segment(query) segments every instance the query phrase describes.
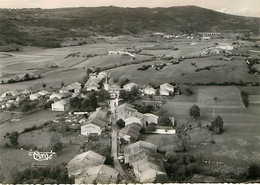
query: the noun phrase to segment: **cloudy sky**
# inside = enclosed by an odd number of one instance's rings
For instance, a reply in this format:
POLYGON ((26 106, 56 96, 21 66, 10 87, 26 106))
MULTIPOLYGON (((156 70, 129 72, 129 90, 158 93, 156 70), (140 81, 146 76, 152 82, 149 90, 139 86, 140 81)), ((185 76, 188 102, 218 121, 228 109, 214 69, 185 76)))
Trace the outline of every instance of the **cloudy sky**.
POLYGON ((0 8, 49 8, 72 7, 86 7, 107 6, 112 5, 116 6, 125 7, 166 7, 175 6, 194 5, 207 8, 226 13, 239 15, 248 16, 260 17, 260 0, 0 0, 0 8))

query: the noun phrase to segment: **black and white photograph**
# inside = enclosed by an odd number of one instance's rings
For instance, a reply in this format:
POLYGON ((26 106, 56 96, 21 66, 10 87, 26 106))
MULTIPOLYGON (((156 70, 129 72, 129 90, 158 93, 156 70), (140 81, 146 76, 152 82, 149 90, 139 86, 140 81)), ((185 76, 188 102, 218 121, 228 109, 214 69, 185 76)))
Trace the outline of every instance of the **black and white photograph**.
POLYGON ((0 0, 0 184, 164 184, 223 183, 260 184, 260 13, 260 0, 26 0, 0 0))

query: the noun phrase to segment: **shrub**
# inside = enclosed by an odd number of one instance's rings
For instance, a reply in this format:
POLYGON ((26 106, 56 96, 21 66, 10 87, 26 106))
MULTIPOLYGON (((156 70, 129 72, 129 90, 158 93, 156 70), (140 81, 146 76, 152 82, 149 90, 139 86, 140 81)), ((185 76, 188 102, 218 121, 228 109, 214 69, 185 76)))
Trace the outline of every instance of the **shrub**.
POLYGON ((249 104, 248 99, 248 95, 245 91, 241 91, 240 95, 241 93, 241 97, 245 107, 248 107, 249 104))
POLYGON ((121 119, 119 119, 116 123, 117 126, 121 128, 125 127, 125 121, 121 119))

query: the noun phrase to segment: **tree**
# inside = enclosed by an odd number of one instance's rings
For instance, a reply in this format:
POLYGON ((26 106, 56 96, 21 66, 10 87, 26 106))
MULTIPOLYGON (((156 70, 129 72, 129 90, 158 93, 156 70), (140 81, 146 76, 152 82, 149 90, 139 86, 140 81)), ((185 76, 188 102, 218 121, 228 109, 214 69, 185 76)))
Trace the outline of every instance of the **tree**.
POLYGON ((104 164, 109 165, 113 167, 114 165, 114 158, 110 155, 106 155, 106 159, 104 163, 104 164))
POLYGON ((185 152, 187 150, 189 139, 190 141, 190 137, 187 132, 189 128, 187 123, 183 122, 179 122, 178 124, 177 122, 176 130, 176 134, 177 138, 175 148, 174 150, 177 152, 185 152))
POLYGON ((10 142, 13 146, 17 146, 19 143, 18 144, 19 133, 17 132, 12 132, 12 133, 8 135, 8 137, 10 141, 10 142))
POLYGON ((45 90, 46 87, 46 84, 44 83, 43 82, 42 86, 45 90))
POLYGON ((190 116, 194 117, 194 120, 199 117, 200 117, 200 109, 197 105, 193 105, 190 109, 190 116))
POLYGON ((163 115, 159 117, 159 124, 163 126, 173 126, 173 124, 170 118, 168 118, 170 117, 165 114, 163 114, 163 115))
POLYGON ((104 101, 109 99, 110 97, 110 96, 109 92, 103 89, 101 89, 101 90, 97 92, 97 96, 99 101, 104 101))
POLYGON ((31 110, 31 108, 30 104, 26 102, 26 103, 23 104, 22 108, 22 112, 27 112, 31 110))
POLYGON ((256 179, 260 177, 260 167, 255 164, 251 164, 248 168, 246 172, 246 178, 249 179, 256 179))
POLYGON ((121 119, 119 119, 116 123, 117 126, 121 128, 125 127, 125 121, 121 119))
POLYGON ((25 81, 26 80, 29 80, 30 78, 30 76, 27 72, 24 76, 25 81))
POLYGON ((222 117, 218 116, 217 117, 212 123, 211 121, 211 127, 210 125, 209 130, 213 131, 215 134, 219 134, 223 132, 223 125, 224 123, 222 117))

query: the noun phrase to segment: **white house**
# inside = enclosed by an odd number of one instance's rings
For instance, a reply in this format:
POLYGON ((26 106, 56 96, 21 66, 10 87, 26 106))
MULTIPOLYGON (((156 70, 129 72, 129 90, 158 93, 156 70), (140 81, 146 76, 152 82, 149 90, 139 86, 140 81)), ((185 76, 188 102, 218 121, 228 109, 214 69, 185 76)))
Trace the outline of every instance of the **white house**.
POLYGON ((100 108, 98 109, 90 115, 86 122, 81 126, 81 135, 85 135, 96 134, 100 135, 106 128, 106 127, 109 122, 108 118, 107 117, 107 112, 102 110, 100 108))
POLYGON ((91 123, 81 126, 81 135, 87 135, 94 134, 101 135, 102 131, 103 131, 101 127, 92 123, 91 123))
POLYGON ((62 100, 52 103, 51 108, 52 106, 52 111, 64 111, 68 109, 69 107, 69 101, 65 99, 63 100, 62 100))
POLYGON ((44 90, 37 92, 42 96, 46 96, 50 94, 48 91, 44 90))
POLYGON ((31 101, 38 100, 41 96, 42 98, 42 95, 38 93, 33 93, 35 94, 31 94, 29 97, 29 98, 31 101))
POLYGON ((153 123, 158 124, 158 121, 159 117, 158 116, 153 114, 148 113, 143 115, 147 116, 146 117, 146 121, 148 124, 153 123))
POLYGON ((123 86, 124 90, 129 91, 131 91, 133 87, 135 87, 139 85, 135 83, 129 83, 123 86))
POLYGON ((146 87, 143 89, 142 90, 143 93, 147 95, 156 95, 156 89, 155 89, 152 87, 148 87, 150 86, 146 87))
POLYGON ((137 123, 141 125, 142 125, 141 119, 134 116, 130 116, 132 117, 127 118, 123 121, 125 121, 125 126, 127 126, 133 123, 137 123))
POLYGON ((168 96, 171 94, 169 93, 174 93, 174 86, 173 86, 168 83, 163 83, 165 84, 160 85, 160 95, 164 96, 168 96))

